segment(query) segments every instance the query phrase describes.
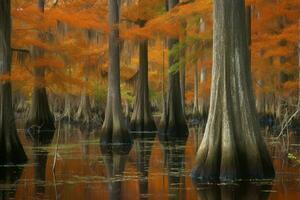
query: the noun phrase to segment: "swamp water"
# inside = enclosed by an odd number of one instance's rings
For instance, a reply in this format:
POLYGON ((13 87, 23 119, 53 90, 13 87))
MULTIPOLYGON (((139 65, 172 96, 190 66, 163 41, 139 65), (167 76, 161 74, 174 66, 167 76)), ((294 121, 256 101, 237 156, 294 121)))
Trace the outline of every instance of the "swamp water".
POLYGON ((208 200, 235 200, 277 199, 300 200, 300 164, 298 160, 300 156, 300 136, 293 135, 277 140, 266 137, 276 170, 276 177, 272 183, 257 183, 233 185, 215 185, 195 187, 192 183, 190 175, 195 157, 197 147, 201 139, 203 132, 196 128, 190 128, 189 138, 186 143, 160 143, 158 139, 144 141, 136 140, 129 154, 104 154, 100 152, 98 130, 91 131, 79 129, 65 124, 60 130, 55 174, 52 170, 53 162, 56 150, 57 130, 51 144, 47 146, 34 145, 24 134, 24 130, 19 130, 19 135, 29 160, 25 166, 0 166, 0 199, 69 199, 73 200, 80 199, 87 200, 92 199, 111 200, 126 199, 130 200, 141 199, 156 199, 163 200, 167 199, 208 200))

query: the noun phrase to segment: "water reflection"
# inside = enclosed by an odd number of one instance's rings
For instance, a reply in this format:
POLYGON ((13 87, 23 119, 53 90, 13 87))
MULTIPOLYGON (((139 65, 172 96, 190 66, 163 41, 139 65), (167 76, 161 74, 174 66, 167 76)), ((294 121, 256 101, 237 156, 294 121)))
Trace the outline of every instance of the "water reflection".
POLYGON ((100 146, 101 151, 103 159, 107 174, 108 182, 108 187, 109 199, 112 200, 117 200, 121 199, 122 195, 122 185, 123 173, 125 169, 125 166, 129 152, 131 148, 131 145, 129 146, 125 144, 121 144, 123 145, 118 145, 115 149, 113 145, 107 146, 109 145, 100 146))
POLYGON ((272 185, 268 184, 243 183, 235 185, 203 185, 198 187, 197 190, 198 200, 251 200, 266 200, 269 198, 269 194, 272 187, 272 185))
POLYGON ((46 172, 48 156, 48 150, 44 147, 47 147, 52 142, 54 134, 55 131, 33 131, 31 132, 27 132, 27 138, 31 143, 32 141, 33 151, 34 171, 35 190, 34 191, 36 195, 37 196, 41 196, 41 197, 45 194, 46 176, 46 172))
POLYGON ((136 160, 137 170, 139 174, 139 181, 138 179, 139 185, 140 199, 148 199, 148 177, 150 161, 152 148, 154 139, 156 139, 154 137, 144 138, 146 139, 139 138, 135 139, 134 144, 134 146, 136 154, 136 160))
POLYGON ((174 200, 185 199, 185 148, 186 140, 176 140, 174 141, 161 141, 164 157, 164 167, 167 172, 168 176, 168 186, 169 198, 170 200, 174 200))
POLYGON ((9 166, 1 166, 0 169, 0 199, 3 200, 13 199, 15 198, 17 185, 21 176, 23 169, 23 167, 9 166))
POLYGON ((42 135, 37 135, 28 141, 23 133, 20 133, 20 137, 30 161, 24 167, 24 172, 21 179, 17 181, 21 174, 5 171, 0 166, 0 182, 1 199, 13 198, 20 199, 27 197, 27 199, 126 199, 134 200, 139 199, 159 200, 180 199, 187 200, 208 199, 266 199, 275 200, 279 199, 298 200, 300 196, 300 168, 295 160, 290 160, 287 156, 288 151, 300 159, 299 135, 291 135, 283 141, 266 138, 273 156, 274 165, 278 174, 272 184, 273 188, 255 184, 249 187, 241 186, 201 186, 197 188, 192 184, 190 173, 194 163, 196 149, 201 139, 203 131, 197 127, 191 128, 187 141, 160 141, 156 138, 135 137, 134 150, 127 156, 130 149, 127 145, 120 148, 103 148, 99 155, 99 139, 93 130, 81 129, 71 126, 66 128, 62 125, 59 140, 55 139, 52 146, 48 146, 54 136, 48 135, 44 141, 42 135), (53 177, 52 168, 57 140, 59 144, 58 149, 59 154, 55 177, 53 177), (10 174, 19 174, 10 179, 10 174))
POLYGON ((79 134, 79 138, 82 144, 82 150, 83 158, 84 160, 88 160, 90 153, 90 146, 88 142, 88 141, 94 130, 89 128, 80 127, 78 130, 79 134))

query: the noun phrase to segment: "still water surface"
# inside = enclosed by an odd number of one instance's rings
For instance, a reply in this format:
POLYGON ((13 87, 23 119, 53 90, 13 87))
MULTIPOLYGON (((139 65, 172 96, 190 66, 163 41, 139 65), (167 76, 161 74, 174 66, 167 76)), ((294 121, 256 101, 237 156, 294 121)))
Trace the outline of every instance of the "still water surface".
POLYGON ((197 187, 192 184, 190 174, 195 157, 196 151, 203 133, 201 129, 190 128, 190 133, 186 144, 178 143, 160 143, 158 139, 141 141, 136 139, 129 154, 109 153, 101 153, 99 147, 98 130, 83 130, 67 125, 61 127, 60 132, 57 161, 55 173, 51 170, 56 150, 57 130, 51 144, 47 146, 35 144, 24 135, 24 130, 19 130, 19 134, 29 159, 28 163, 21 167, 0 167, 0 199, 72 199, 110 199, 114 200, 123 199, 133 200, 137 199, 162 200, 168 199, 207 200, 216 200, 247 199, 251 200, 262 199, 270 199, 279 200, 283 199, 294 200, 300 200, 300 167, 295 160, 288 158, 287 151, 300 158, 300 137, 293 134, 279 141, 267 137, 268 145, 273 158, 277 173, 276 178, 272 183, 258 183, 234 185, 221 185, 201 186, 197 187))

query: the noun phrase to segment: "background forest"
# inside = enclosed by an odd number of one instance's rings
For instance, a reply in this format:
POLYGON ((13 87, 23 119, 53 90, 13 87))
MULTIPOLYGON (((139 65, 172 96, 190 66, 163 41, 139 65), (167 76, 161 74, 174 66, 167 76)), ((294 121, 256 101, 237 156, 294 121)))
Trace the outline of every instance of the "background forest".
MULTIPOLYGON (((40 12, 36 1, 25 0, 12 0, 13 25, 12 36, 13 57, 12 72, 11 77, 1 76, 2 80, 11 79, 13 84, 14 107, 18 113, 27 115, 29 111, 36 68, 42 68, 45 72, 45 79, 41 82, 47 89, 51 109, 56 117, 64 115, 65 119, 75 120, 86 123, 91 121, 101 123, 106 103, 108 64, 108 46, 107 1, 101 0, 69 0, 46 1, 44 12, 40 12), (32 52, 35 47, 43 50, 43 56, 34 56, 32 52)), ((138 44, 140 40, 148 39, 149 43, 149 81, 151 104, 157 111, 163 109, 163 104, 167 83, 168 73, 181 72, 181 88, 186 107, 186 113, 206 115, 208 108, 211 75, 212 53, 212 1, 183 1, 170 12, 166 12, 165 0, 145 0, 141 1, 127 0, 122 0, 120 13, 121 71, 121 89, 123 109, 128 116, 133 104, 135 83, 137 79, 139 60, 138 44), (180 38, 180 42, 168 51, 166 41, 166 36, 175 36, 180 38), (181 57, 169 70, 168 61, 168 53, 181 57), (144 26, 139 25, 142 20, 144 26)), ((251 56, 253 79, 256 97, 256 103, 258 112, 265 115, 271 115, 281 120, 296 109, 288 109, 297 106, 299 95, 299 54, 298 50, 299 38, 299 1, 295 0, 284 1, 262 0, 247 1, 251 25, 251 56)))

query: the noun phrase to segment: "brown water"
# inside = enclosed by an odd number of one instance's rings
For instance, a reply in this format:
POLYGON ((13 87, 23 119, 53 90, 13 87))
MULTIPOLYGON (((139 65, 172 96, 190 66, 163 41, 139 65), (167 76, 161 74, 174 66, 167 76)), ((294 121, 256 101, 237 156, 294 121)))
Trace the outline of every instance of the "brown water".
POLYGON ((271 183, 256 183, 245 185, 228 185, 202 186, 198 188, 193 186, 190 175, 198 145, 201 138, 202 132, 192 127, 186 145, 172 143, 163 145, 156 139, 152 141, 136 141, 128 155, 101 155, 97 131, 84 131, 68 126, 63 126, 60 131, 57 163, 55 173, 52 172, 52 168, 56 146, 57 132, 55 134, 52 144, 47 147, 33 147, 32 143, 25 138, 23 130, 18 131, 30 161, 25 166, 16 168, 0 168, 0 173, 2 180, 0 187, 0 199, 102 199, 126 199, 130 200, 139 199, 157 199, 161 200, 170 199, 205 200, 230 199, 277 199, 300 200, 300 167, 295 160, 288 158, 287 151, 300 158, 300 138, 292 134, 280 141, 267 139, 277 172, 276 179, 271 183))

